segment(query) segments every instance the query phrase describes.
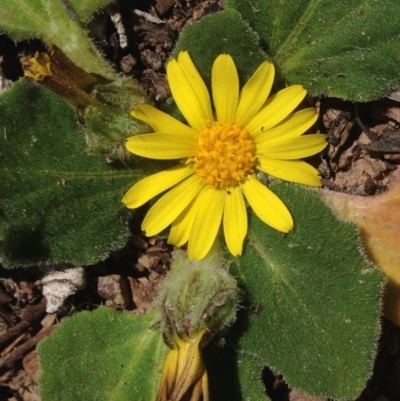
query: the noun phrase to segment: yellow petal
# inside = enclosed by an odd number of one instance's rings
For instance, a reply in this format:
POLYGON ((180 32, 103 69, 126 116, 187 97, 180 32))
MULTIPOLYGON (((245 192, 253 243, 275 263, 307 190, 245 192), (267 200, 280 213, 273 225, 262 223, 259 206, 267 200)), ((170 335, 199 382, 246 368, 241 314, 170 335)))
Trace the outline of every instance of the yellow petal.
POLYGON ((178 107, 187 121, 195 130, 200 131, 206 128, 208 123, 213 120, 211 109, 211 104, 208 92, 206 87, 196 68, 190 58, 187 52, 183 52, 180 56, 178 61, 173 59, 167 64, 167 76, 172 95, 178 107))
POLYGON ((289 139, 290 140, 271 140, 261 153, 262 153, 259 157, 270 159, 279 159, 286 160, 299 159, 311 156, 320 152, 326 147, 327 143, 325 134, 311 134, 289 139))
POLYGON ((189 239, 192 226, 195 216, 198 210, 202 203, 202 192, 201 190, 195 198, 183 211, 174 221, 172 224, 170 232, 168 239, 168 243, 177 246, 181 246, 185 244, 189 239))
POLYGON ((263 131, 271 128, 280 122, 285 118, 299 105, 306 95, 306 90, 300 85, 293 85, 278 92, 267 100, 265 105, 249 122, 245 127, 252 136, 254 136, 261 131, 263 131))
POLYGON ((151 106, 147 105, 138 105, 134 107, 131 113, 132 116, 140 120, 145 122, 151 126, 155 132, 177 133, 186 135, 190 137, 196 137, 197 133, 194 129, 186 125, 169 115, 151 106))
POLYGON ((235 117, 239 95, 239 80, 235 64, 231 56, 227 54, 221 54, 215 59, 212 69, 212 88, 213 100, 216 112, 216 118, 218 122, 225 123, 233 123, 235 117))
POLYGON ((250 176, 241 186, 244 194, 255 214, 266 224, 279 231, 286 233, 290 231, 293 227, 293 220, 291 215, 287 208, 284 204, 272 191, 262 184, 254 176, 250 176))
POLYGON ((307 108, 290 115, 277 125, 269 130, 267 130, 253 136, 256 144, 257 153, 263 153, 268 147, 270 141, 277 139, 284 139, 286 140, 300 136, 313 126, 317 119, 318 115, 313 108, 307 108))
POLYGON ((278 160, 268 159, 260 157, 259 159, 258 169, 267 173, 268 174, 281 179, 292 182, 312 186, 321 186, 321 179, 317 170, 306 162, 299 160, 278 160))
POLYGON ((185 165, 178 165, 171 168, 149 176, 141 180, 134 185, 130 189, 123 198, 122 201, 128 208, 138 208, 151 199, 166 190, 170 188, 194 173, 193 169, 185 165))
POLYGON ((241 188, 238 185, 237 187, 227 188, 226 192, 223 221, 224 234, 227 246, 231 254, 235 256, 239 256, 242 254, 243 242, 247 232, 248 227, 247 214, 246 208, 241 188))
POLYGON ((150 209, 142 223, 142 229, 148 237, 158 234, 175 220, 184 209, 194 198, 205 184, 203 179, 195 175, 194 174, 173 188, 159 199, 150 209))
POLYGON ((203 111, 204 116, 209 121, 213 121, 213 116, 210 97, 209 91, 202 78, 195 66, 187 51, 179 52, 178 58, 178 62, 184 73, 191 84, 199 100, 200 105, 203 111))
POLYGON ((210 186, 206 186, 202 192, 202 203, 194 219, 190 235, 188 247, 188 256, 190 260, 199 260, 205 257, 211 248, 216 238, 221 223, 224 207, 225 189, 216 189, 210 186))
POLYGON ((234 122, 242 126, 246 125, 249 121, 261 108, 270 94, 271 88, 274 80, 275 72, 274 65, 266 61, 265 60, 258 68, 244 86, 241 91, 234 122))
POLYGON ((197 141, 192 137, 175 133, 174 134, 168 133, 153 133, 149 134, 145 134, 129 137, 126 142, 126 147, 131 153, 148 158, 166 160, 178 159, 193 156, 195 152, 197 141))

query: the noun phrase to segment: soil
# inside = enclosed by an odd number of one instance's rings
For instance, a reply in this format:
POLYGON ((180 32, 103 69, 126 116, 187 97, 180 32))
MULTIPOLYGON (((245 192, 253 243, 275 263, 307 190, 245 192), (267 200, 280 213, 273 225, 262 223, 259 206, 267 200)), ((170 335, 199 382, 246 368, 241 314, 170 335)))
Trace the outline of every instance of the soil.
MULTIPOLYGON (((140 234, 140 212, 132 223, 132 237, 124 249, 111 254, 107 260, 85 269, 86 286, 70 282, 68 276, 62 279, 69 283, 66 302, 53 300, 62 304, 54 313, 46 313, 46 301, 42 293, 44 286, 51 290, 51 278, 44 281, 44 272, 38 268, 7 270, 0 267, 0 401, 39 401, 37 382, 39 368, 35 348, 37 343, 57 328, 63 318, 77 311, 93 309, 102 304, 123 310, 145 310, 157 292, 158 287, 169 268, 172 248, 167 245, 164 238, 147 238, 140 234)), ((307 99, 319 109, 319 130, 328 134, 329 145, 324 153, 309 160, 319 169, 325 188, 356 195, 371 196, 387 191, 392 173, 400 163, 400 93, 395 92, 388 98, 369 103, 355 104, 332 98, 307 99)), ((118 8, 110 7, 95 17, 90 26, 94 40, 117 70, 139 81, 156 103, 160 104, 170 96, 165 76, 165 65, 184 25, 222 8, 222 0, 138 0, 134 2, 121 0, 118 8)), ((400 401, 400 328, 383 319, 382 324, 383 330, 373 376, 357 401, 400 401)), ((38 41, 15 43, 4 35, 0 39, 0 63, 4 77, 1 81, 3 87, 23 75, 20 58, 46 48, 38 41)), ((317 401, 321 400, 288 389, 282 377, 274 375, 266 367, 262 373, 266 391, 273 401, 317 401)))

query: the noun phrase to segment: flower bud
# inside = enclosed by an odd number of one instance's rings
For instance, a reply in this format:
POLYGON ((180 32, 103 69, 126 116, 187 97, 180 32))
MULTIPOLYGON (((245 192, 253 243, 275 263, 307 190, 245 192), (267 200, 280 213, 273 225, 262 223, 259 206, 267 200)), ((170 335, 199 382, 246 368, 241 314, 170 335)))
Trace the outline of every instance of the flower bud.
POLYGON ((199 261, 189 261, 184 251, 176 251, 173 258, 171 272, 164 282, 158 298, 158 304, 161 310, 161 327, 166 338, 170 339, 174 329, 180 338, 194 338, 201 332, 208 331, 208 340, 214 335, 235 321, 239 295, 236 279, 228 273, 227 265, 219 253, 210 253, 206 258, 199 261))
POLYGON ((236 281, 228 272, 227 266, 217 250, 213 249, 207 257, 199 261, 189 261, 184 251, 176 251, 174 255, 171 272, 164 282, 158 300, 158 305, 160 309, 160 326, 171 349, 164 366, 160 388, 156 401, 180 400, 195 401, 209 401, 207 372, 201 356, 201 348, 217 333, 228 326, 235 320, 238 304, 239 292, 236 281))

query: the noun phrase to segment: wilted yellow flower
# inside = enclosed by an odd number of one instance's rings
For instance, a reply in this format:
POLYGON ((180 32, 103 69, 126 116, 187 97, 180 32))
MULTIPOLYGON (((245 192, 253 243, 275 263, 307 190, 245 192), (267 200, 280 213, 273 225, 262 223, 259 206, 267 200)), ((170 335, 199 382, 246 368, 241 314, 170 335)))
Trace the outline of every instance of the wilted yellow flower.
POLYGON ((37 50, 33 57, 23 63, 26 68, 23 75, 38 82, 43 81, 45 77, 51 76, 52 74, 50 66, 50 59, 49 55, 45 53, 41 55, 37 50))
POLYGON ((74 108, 86 107, 90 105, 95 106, 100 106, 103 104, 92 94, 94 85, 98 83, 98 79, 74 64, 58 47, 51 43, 47 43, 48 51, 44 53, 35 52, 34 56, 23 63, 24 69, 24 76, 37 82, 45 86, 65 99, 74 108))
POLYGON ((302 136, 317 120, 317 115, 313 107, 292 113, 305 97, 307 91, 300 85, 290 86, 276 93, 268 99, 274 78, 274 66, 268 62, 263 62, 240 91, 237 71, 231 55, 223 54, 217 57, 212 68, 212 103, 206 86, 187 52, 181 52, 176 59, 171 60, 167 66, 167 77, 174 100, 188 123, 184 124, 167 114, 147 105, 136 106, 131 115, 149 124, 156 132, 129 137, 126 144, 127 149, 134 154, 153 159, 183 159, 183 163, 145 178, 136 184, 127 192, 122 201, 129 208, 137 208, 159 194, 169 189, 150 209, 141 225, 147 236, 156 235, 172 224, 168 240, 172 244, 180 246, 188 242, 188 255, 191 260, 202 259, 210 250, 222 222, 227 247, 234 256, 240 256, 248 226, 245 198, 261 221, 286 234, 293 226, 292 216, 282 201, 269 189, 256 179, 257 170, 287 181, 313 186, 320 186, 320 180, 317 170, 300 159, 320 152, 326 145, 325 134, 314 134, 302 136))

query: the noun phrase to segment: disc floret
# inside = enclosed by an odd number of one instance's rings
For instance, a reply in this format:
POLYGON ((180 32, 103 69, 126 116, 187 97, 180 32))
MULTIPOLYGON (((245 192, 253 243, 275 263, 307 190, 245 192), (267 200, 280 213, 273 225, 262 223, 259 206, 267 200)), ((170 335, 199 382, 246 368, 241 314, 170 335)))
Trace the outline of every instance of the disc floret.
POLYGON ((254 173, 256 164, 255 145, 253 140, 246 130, 236 124, 216 122, 199 133, 195 156, 191 159, 193 162, 193 167, 197 175, 201 176, 211 186, 217 188, 224 188, 238 185, 241 182, 250 174, 254 173))

